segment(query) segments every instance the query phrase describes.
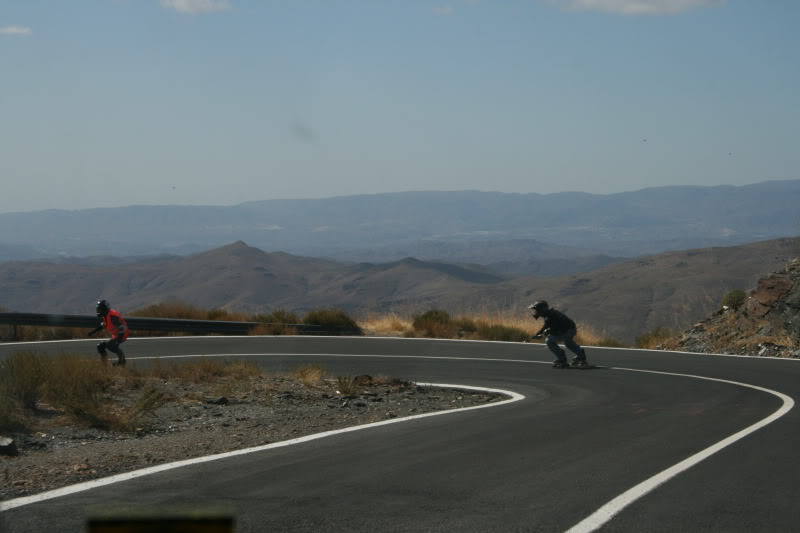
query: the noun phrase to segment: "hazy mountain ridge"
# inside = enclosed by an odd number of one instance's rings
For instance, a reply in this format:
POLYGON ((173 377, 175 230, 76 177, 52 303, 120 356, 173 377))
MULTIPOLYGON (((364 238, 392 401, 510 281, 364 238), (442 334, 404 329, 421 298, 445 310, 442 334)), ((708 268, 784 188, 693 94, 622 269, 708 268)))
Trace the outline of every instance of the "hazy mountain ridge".
MULTIPOLYGON (((467 191, 443 192, 413 192, 339 197, 314 200, 271 200, 245 203, 237 206, 137 206, 70 211, 57 210, 0 214, 0 243, 28 245, 35 242, 38 250, 69 255, 111 255, 181 253, 217 246, 239 239, 264 249, 278 249, 299 255, 334 256, 338 259, 365 260, 357 251, 372 250, 373 259, 427 243, 475 243, 525 239, 543 241, 563 255, 565 248, 581 249, 569 257, 598 254, 632 256, 669 250, 716 245, 729 245, 794 235, 800 227, 800 179, 741 186, 695 187, 663 187, 606 195, 582 193, 525 194, 467 191), (343 258, 340 254, 343 249, 353 250, 353 257, 343 258)), ((444 246, 440 255, 426 258, 449 262, 463 262, 446 254, 444 246)), ((475 245, 479 255, 489 254, 489 244, 475 245)), ((537 254, 537 260, 563 257, 537 254)), ((497 257, 495 262, 507 261, 508 257, 497 257)))

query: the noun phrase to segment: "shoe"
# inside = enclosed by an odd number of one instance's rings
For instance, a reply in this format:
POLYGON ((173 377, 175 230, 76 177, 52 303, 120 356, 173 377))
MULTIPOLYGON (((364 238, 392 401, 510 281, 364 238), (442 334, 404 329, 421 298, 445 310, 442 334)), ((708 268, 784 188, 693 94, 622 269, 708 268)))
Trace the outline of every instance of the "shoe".
POLYGON ((572 365, 575 366, 583 366, 588 365, 588 364, 585 353, 582 352, 581 354, 575 356, 572 360, 572 365))
POLYGON ((555 368, 569 368, 570 364, 565 359, 563 360, 557 360, 553 363, 552 367, 555 368))

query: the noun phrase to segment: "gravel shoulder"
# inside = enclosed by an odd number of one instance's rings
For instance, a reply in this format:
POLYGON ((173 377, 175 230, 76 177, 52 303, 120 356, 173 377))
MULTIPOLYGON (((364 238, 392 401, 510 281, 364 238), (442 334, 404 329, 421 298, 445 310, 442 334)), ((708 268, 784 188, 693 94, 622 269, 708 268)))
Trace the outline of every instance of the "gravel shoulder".
MULTIPOLYGON (((169 462, 263 445, 321 432, 411 415, 480 405, 505 399, 503 395, 474 391, 425 387, 395 379, 359 376, 344 384, 352 386, 347 394, 341 392, 343 382, 324 377, 315 381, 290 375, 262 375, 243 378, 221 377, 199 383, 180 379, 159 380, 157 387, 164 395, 164 403, 150 411, 126 431, 99 429, 59 409, 43 404, 32 415, 28 431, 3 432, 3 436, 13 438, 19 453, 15 456, 0 456, 0 501, 29 495, 89 480, 169 462)), ((135 404, 143 392, 140 382, 136 388, 119 387, 106 393, 105 400, 122 409, 135 404)))

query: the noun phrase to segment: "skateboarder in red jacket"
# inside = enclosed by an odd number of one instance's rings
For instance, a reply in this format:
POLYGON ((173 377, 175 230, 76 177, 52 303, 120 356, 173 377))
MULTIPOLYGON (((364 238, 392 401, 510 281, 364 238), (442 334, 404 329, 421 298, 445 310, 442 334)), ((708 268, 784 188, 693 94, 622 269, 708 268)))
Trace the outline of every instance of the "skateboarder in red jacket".
POLYGON ((557 358, 553 365, 554 368, 566 368, 570 366, 566 358, 566 353, 557 343, 562 342, 569 350, 576 354, 571 363, 575 366, 588 366, 584 349, 574 341, 577 331, 575 322, 563 313, 549 307, 547 301, 538 301, 528 307, 533 313, 535 319, 544 318, 544 325, 533 337, 538 338, 547 335, 546 344, 557 358))
POLYGON ((128 337, 129 330, 126 322, 119 312, 110 308, 109 303, 105 300, 100 300, 96 305, 96 309, 97 317, 101 319, 101 324, 87 335, 91 336, 105 328, 113 338, 109 341, 103 341, 97 345, 97 349, 101 356, 103 362, 107 362, 107 354, 106 349, 117 355, 118 359, 113 365, 124 366, 126 363, 125 355, 120 346, 128 337))

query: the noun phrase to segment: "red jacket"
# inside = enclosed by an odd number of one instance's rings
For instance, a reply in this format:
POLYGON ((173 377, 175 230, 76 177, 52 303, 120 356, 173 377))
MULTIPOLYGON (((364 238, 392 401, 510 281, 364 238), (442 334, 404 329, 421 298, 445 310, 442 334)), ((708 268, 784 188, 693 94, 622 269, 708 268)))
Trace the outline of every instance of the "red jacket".
POLYGON ((121 341, 126 340, 129 334, 129 330, 126 322, 119 312, 112 309, 103 317, 103 327, 111 333, 112 337, 121 341))

